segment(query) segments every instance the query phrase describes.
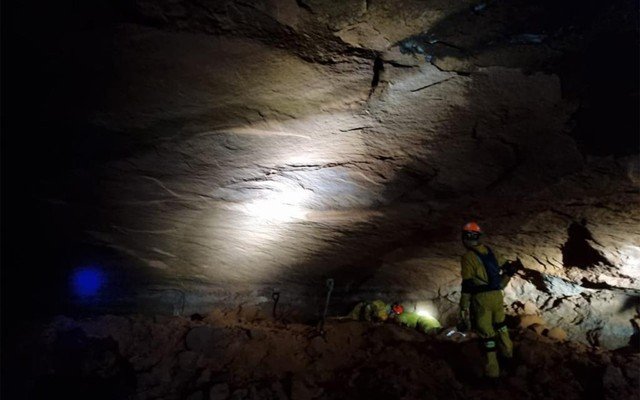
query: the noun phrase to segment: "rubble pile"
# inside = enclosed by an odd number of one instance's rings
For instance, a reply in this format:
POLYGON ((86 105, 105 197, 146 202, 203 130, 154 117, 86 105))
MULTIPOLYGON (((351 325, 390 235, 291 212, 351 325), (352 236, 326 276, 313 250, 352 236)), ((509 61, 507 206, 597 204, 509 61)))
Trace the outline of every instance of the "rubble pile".
POLYGON ((23 355, 23 364, 16 367, 27 373, 30 382, 24 382, 36 396, 75 398, 187 399, 192 400, 249 399, 253 400, 284 399, 488 399, 497 397, 531 399, 633 399, 639 395, 640 354, 632 347, 610 351, 540 335, 534 329, 513 327, 515 345, 514 360, 506 365, 506 372, 496 387, 487 387, 480 378, 482 352, 477 341, 456 335, 451 340, 444 332, 428 335, 393 324, 377 324, 348 320, 328 320, 322 337, 311 325, 264 318, 248 319, 247 314, 215 312, 202 318, 131 316, 105 316, 87 319, 55 318, 33 342, 26 339, 15 349, 23 355))

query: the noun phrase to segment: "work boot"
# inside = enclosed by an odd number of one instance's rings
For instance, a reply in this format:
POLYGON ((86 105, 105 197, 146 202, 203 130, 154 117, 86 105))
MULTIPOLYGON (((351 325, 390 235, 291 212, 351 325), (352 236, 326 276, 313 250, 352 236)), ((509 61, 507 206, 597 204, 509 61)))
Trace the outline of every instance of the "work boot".
POLYGON ((494 391, 499 389, 502 385, 502 383, 501 378, 495 377, 485 377, 477 381, 476 385, 474 385, 477 389, 485 391, 494 391))
POLYGON ((500 365, 500 371, 501 369, 500 375, 501 377, 508 376, 514 376, 516 371, 517 366, 513 358, 512 357, 506 358, 508 357, 500 357, 499 361, 500 365))

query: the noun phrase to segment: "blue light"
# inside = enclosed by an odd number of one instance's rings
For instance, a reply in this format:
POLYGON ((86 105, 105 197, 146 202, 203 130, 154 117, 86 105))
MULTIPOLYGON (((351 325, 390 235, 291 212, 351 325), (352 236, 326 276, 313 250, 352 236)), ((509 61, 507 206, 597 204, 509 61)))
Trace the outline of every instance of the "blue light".
POLYGON ((104 277, 102 271, 94 267, 88 267, 75 270, 72 275, 72 284, 74 293, 82 297, 86 297, 95 295, 103 285, 104 281, 104 277))

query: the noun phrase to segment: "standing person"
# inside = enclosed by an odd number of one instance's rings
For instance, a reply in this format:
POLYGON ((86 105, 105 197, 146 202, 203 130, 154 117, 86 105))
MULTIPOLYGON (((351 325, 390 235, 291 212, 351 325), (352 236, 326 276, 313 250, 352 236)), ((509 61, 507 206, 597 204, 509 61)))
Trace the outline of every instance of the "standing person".
POLYGON ((515 271, 512 263, 508 263, 488 247, 480 243, 480 238, 483 232, 477 222, 469 222, 462 227, 462 241, 464 246, 468 251, 461 257, 462 293, 460 303, 460 317, 466 326, 470 326, 473 320, 473 326, 483 341, 483 345, 486 352, 485 376, 491 378, 499 378, 500 370, 496 353, 497 349, 505 358, 512 358, 512 346, 505 320, 503 288, 507 285, 515 271))

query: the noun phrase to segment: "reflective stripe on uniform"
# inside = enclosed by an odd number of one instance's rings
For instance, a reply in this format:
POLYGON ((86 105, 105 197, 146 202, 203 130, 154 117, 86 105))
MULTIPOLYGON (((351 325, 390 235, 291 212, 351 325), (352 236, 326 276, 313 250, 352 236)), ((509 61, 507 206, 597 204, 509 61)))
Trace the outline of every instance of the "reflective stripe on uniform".
POLYGON ((496 351, 496 343, 494 339, 492 338, 487 338, 489 339, 485 339, 484 342, 485 351, 489 352, 493 352, 496 351))

